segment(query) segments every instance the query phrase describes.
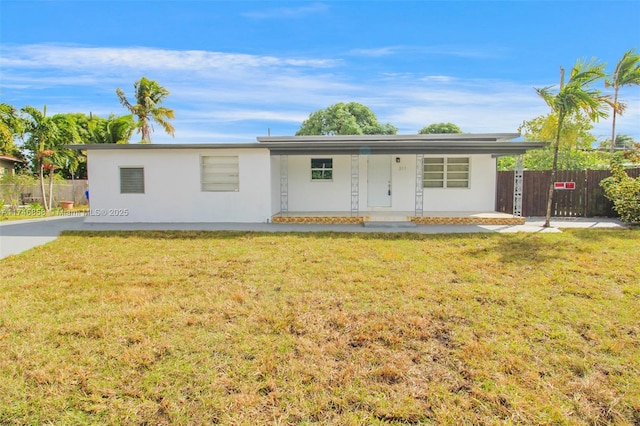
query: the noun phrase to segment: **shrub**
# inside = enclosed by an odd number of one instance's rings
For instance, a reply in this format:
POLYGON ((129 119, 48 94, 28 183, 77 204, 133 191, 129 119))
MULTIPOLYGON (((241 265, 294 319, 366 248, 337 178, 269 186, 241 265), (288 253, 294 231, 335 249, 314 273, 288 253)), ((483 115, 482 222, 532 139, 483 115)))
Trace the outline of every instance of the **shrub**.
POLYGON ((28 209, 32 210, 33 211, 42 211, 44 210, 44 206, 40 203, 38 202, 28 203, 28 209))
POLYGON ((612 166, 612 176, 604 179, 600 182, 600 186, 604 188, 605 196, 613 202, 615 211, 619 214, 622 221, 630 223, 640 224, 640 178, 632 178, 628 176, 621 165, 616 164, 612 166))

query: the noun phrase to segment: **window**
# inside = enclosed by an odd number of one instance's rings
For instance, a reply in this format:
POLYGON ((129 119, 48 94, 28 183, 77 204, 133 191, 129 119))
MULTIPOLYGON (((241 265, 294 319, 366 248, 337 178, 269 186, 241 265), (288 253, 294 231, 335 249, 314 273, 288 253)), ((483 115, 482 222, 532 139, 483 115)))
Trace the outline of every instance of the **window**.
POLYGON ((319 158, 317 159, 311 159, 311 180, 332 180, 333 174, 333 158, 319 158))
POLYGON ((423 163, 423 186, 426 188, 469 188, 469 167, 470 161, 468 157, 453 158, 424 158, 423 163))
POLYGON ((444 169, 445 167, 444 158, 427 158, 425 157, 423 161, 423 186, 426 188, 440 188, 444 187, 444 169))
POLYGON ((144 194, 145 190, 144 179, 144 167, 120 167, 120 194, 144 194))
POLYGON ((239 160, 238 156, 201 156, 201 191, 212 192, 228 192, 239 191, 239 160))

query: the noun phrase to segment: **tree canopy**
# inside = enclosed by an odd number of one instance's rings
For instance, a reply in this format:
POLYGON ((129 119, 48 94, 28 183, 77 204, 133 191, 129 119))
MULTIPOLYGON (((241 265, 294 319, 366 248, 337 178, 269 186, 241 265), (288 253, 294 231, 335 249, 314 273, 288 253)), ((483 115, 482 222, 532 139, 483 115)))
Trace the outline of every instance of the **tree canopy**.
POLYGON ((354 102, 347 103, 336 103, 323 110, 319 110, 309 115, 309 118, 303 122, 300 128, 296 133, 296 136, 311 135, 353 135, 396 134, 398 129, 389 123, 384 124, 380 124, 376 116, 367 106, 354 102))
MULTIPOLYGON (((591 148, 596 139, 591 132, 593 126, 593 122, 583 114, 578 112, 564 119, 562 127, 559 142, 559 149, 587 149, 591 148)), ((536 117, 530 120, 524 121, 518 129, 526 141, 538 141, 549 142, 554 141, 558 128, 558 118, 557 114, 553 112, 549 114, 536 117)))
POLYGON ((463 133, 461 129, 456 125, 452 123, 448 122, 443 122, 441 123, 434 123, 422 128, 419 132, 419 134, 459 134, 463 133))
POLYGON ((101 143, 128 144, 132 134, 136 127, 136 123, 133 119, 132 115, 116 116, 111 113, 107 119, 91 115, 88 121, 88 126, 91 143, 101 143))
MULTIPOLYGON (((625 86, 640 85, 640 55, 635 53, 635 49, 631 49, 625 53, 618 63, 612 75, 605 80, 605 86, 614 88, 614 96, 612 104, 613 115, 612 122, 612 132, 610 140, 614 141, 617 140, 615 133, 616 115, 622 113, 627 105, 618 100, 619 89, 625 86)), ((613 156, 614 150, 614 145, 610 144, 610 152, 613 156)))
POLYGON ((135 104, 132 104, 126 97, 123 91, 119 87, 116 92, 121 104, 130 111, 132 115, 136 116, 138 120, 136 127, 138 131, 142 136, 141 143, 151 143, 151 135, 153 128, 151 120, 162 126, 167 133, 174 138, 175 130, 169 120, 175 118, 174 111, 161 105, 164 100, 170 93, 166 88, 160 86, 158 82, 143 77, 134 83, 134 90, 135 104))
POLYGON ((14 142, 15 138, 22 135, 24 131, 24 121, 20 116, 16 108, 11 105, 4 103, 0 103, 0 154, 6 154, 15 156, 19 154, 19 151, 14 142))

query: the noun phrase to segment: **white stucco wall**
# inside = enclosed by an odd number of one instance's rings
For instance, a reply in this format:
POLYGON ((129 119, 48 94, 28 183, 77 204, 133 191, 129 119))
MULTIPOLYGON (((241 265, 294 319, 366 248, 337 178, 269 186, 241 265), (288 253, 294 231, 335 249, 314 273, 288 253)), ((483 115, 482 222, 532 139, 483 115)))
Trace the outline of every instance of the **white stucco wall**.
MULTIPOLYGON (((288 156, 288 207, 290 212, 343 212, 351 210, 351 157, 347 155, 325 156, 288 156), (310 174, 310 158, 333 158, 333 181, 312 181, 310 174)), ((496 160, 489 155, 459 155, 459 157, 470 157, 470 188, 424 188, 423 209, 426 215, 430 212, 455 211, 479 212, 495 211, 496 160)), ((413 212, 415 207, 416 155, 387 155, 391 164, 392 198, 390 207, 369 207, 367 190, 368 164, 367 155, 359 155, 359 211, 368 211, 413 212)), ((272 166, 272 210, 275 214, 280 211, 280 165, 278 156, 274 156, 271 162, 272 166)), ((452 154, 445 157, 457 157, 452 154)))
POLYGON ((271 165, 269 151, 265 149, 244 149, 240 150, 220 149, 189 150, 185 149, 143 149, 139 150, 88 150, 88 171, 91 215, 85 219, 89 222, 265 222, 271 215, 271 165), (201 192, 200 173, 200 155, 239 155, 239 192, 201 192), (121 194, 119 170, 123 166, 144 167, 145 194, 121 194))
POLYGON ((315 212, 328 211, 338 212, 350 211, 351 205, 351 169, 350 156, 340 155, 321 155, 317 156, 288 156, 288 208, 290 212, 315 212), (333 179, 329 181, 311 181, 311 158, 333 158, 333 179))

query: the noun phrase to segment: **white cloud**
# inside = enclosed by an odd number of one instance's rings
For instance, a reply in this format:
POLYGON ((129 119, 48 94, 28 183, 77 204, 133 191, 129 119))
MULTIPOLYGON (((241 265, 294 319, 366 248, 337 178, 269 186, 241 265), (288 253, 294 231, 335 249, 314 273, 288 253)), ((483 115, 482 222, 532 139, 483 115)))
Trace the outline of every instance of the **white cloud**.
POLYGON ((309 115, 298 111, 282 111, 254 110, 243 108, 235 109, 219 109, 208 112, 196 112, 188 115, 190 118, 184 122, 215 121, 230 122, 256 120, 274 122, 299 123, 306 119, 309 115))
MULTIPOLYGON (((272 134, 292 135, 308 114, 337 102, 357 101, 369 106, 382 122, 389 122, 400 128, 400 133, 412 133, 433 122, 454 122, 467 132, 514 132, 523 121, 548 112, 548 108, 531 87, 545 84, 523 84, 506 80, 464 78, 458 75, 424 74, 413 72, 394 72, 350 74, 350 58, 293 58, 270 55, 253 55, 204 51, 181 51, 145 48, 99 48, 53 45, 1 46, 0 63, 3 72, 0 84, 4 101, 18 106, 47 104, 51 112, 90 112, 102 116, 125 113, 114 92, 118 86, 129 96, 133 90, 133 83, 143 75, 156 80, 171 92, 166 104, 175 110, 176 139, 170 138, 157 129, 153 140, 159 143, 178 142, 254 141, 257 134, 265 134, 270 127, 272 134)), ((622 97, 630 104, 627 110, 618 120, 618 131, 640 139, 640 88, 629 88, 622 97)), ((594 133, 605 137, 610 131, 610 119, 594 126, 594 133)))
POLYGON ((358 56, 362 56, 379 57, 386 56, 398 53, 403 48, 399 47, 381 47, 379 48, 373 48, 365 49, 367 48, 359 49, 353 49, 348 52, 351 55, 358 56))
POLYGON ((356 56, 375 57, 381 57, 398 54, 416 56, 452 56, 466 58, 493 58, 502 56, 504 53, 502 49, 494 47, 472 47, 453 45, 443 45, 421 46, 403 45, 405 46, 390 46, 371 48, 366 48, 352 49, 347 52, 348 55, 356 56))
POLYGON ((318 14, 327 12, 329 8, 325 3, 313 3, 311 4, 294 7, 284 7, 256 10, 244 13, 242 15, 248 18, 255 19, 298 19, 313 14, 318 14))
POLYGON ((450 83, 455 81, 455 78, 451 76, 437 75, 431 75, 429 76, 420 77, 419 80, 422 81, 427 82, 446 83, 450 83))
POLYGON ((102 71, 126 68, 151 70, 156 69, 180 71, 216 71, 233 72, 241 69, 245 70, 274 67, 315 68, 330 68, 340 64, 340 60, 316 58, 283 58, 266 55, 255 55, 194 50, 183 51, 140 47, 119 48, 71 46, 40 44, 39 45, 13 46, 3 46, 0 61, 3 67, 11 68, 41 69, 50 67, 62 69, 89 69, 94 70, 99 67, 102 71))

